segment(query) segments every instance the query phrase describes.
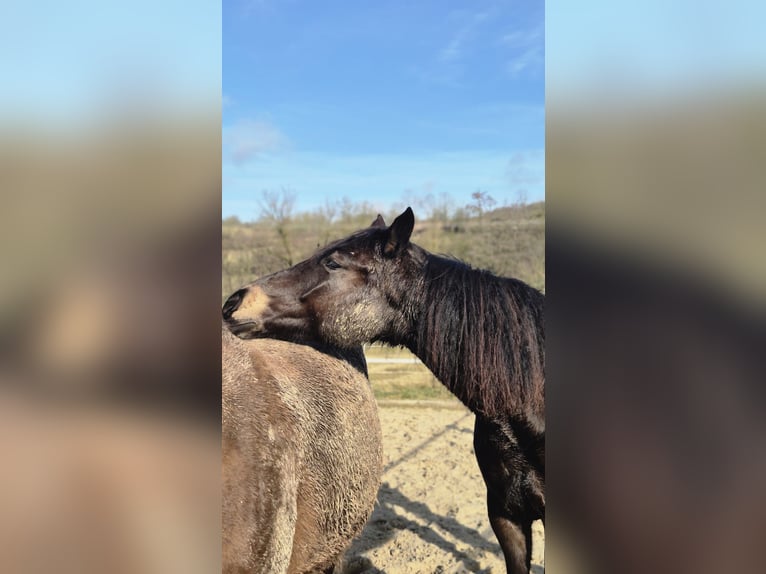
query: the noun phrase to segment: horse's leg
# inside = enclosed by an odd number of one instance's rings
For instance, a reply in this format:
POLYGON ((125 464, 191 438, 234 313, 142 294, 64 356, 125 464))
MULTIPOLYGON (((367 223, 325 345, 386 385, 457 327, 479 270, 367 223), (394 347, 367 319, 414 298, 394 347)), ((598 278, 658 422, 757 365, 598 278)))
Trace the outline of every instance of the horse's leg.
POLYGON ((525 492, 521 488, 522 478, 518 475, 526 471, 526 464, 509 424, 489 420, 477 414, 474 435, 474 449, 478 464, 487 487, 487 506, 490 523, 505 557, 507 572, 511 574, 525 574, 529 572, 531 557, 531 521, 526 510, 525 492))
POLYGON ((532 545, 531 532, 531 523, 528 521, 514 520, 509 517, 492 495, 488 493, 488 512, 490 523, 503 552, 506 564, 507 574, 527 574, 530 570, 532 545))

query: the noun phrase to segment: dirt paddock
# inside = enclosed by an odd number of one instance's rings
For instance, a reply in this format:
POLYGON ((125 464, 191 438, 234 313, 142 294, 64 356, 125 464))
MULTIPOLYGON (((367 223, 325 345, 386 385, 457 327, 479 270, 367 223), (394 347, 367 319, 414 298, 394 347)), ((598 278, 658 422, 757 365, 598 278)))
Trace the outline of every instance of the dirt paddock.
MULTIPOLYGON (((454 574, 466 572, 505 574, 504 560, 486 516, 485 487, 473 453, 472 442, 474 416, 457 401, 388 401, 379 401, 384 453, 384 474, 373 514, 363 532, 352 544, 346 555, 343 574, 454 574)), ((533 525, 533 573, 544 573, 544 534, 540 521, 533 525)))

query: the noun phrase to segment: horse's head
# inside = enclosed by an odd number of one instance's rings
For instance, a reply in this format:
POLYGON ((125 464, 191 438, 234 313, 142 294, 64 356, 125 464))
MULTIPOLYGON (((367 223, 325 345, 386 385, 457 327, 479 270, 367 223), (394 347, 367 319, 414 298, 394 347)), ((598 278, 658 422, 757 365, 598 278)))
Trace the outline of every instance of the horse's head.
POLYGON ((262 278, 242 288, 230 296, 223 306, 223 316, 232 332, 243 338, 270 337, 292 340, 315 340, 324 341, 343 347, 350 347, 386 337, 394 333, 402 335, 412 311, 412 288, 425 262, 425 252, 409 242, 415 221, 412 210, 407 208, 388 228, 380 215, 370 227, 321 249, 308 259, 290 268, 262 278))

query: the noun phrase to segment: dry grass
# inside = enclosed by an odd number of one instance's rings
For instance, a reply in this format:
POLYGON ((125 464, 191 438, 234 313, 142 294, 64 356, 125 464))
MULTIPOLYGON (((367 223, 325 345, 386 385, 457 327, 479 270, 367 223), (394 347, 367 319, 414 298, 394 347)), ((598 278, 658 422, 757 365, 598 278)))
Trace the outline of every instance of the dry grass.
POLYGON ((447 400, 455 398, 449 392, 414 355, 405 349, 377 346, 365 348, 365 354, 367 358, 369 375, 376 399, 423 400, 447 400))
MULTIPOLYGON (((454 256, 478 268, 488 269, 499 275, 516 277, 539 289, 544 289, 545 203, 537 203, 526 206, 501 208, 487 214, 480 220, 475 217, 444 220, 417 220, 412 240, 432 252, 454 256)), ((370 224, 377 213, 364 214, 329 224, 321 215, 308 213, 295 216, 285 226, 292 256, 290 261, 273 223, 262 221, 243 223, 230 219, 223 222, 222 231, 223 266, 222 273, 222 298, 257 277, 277 271, 306 258, 320 246, 370 224)))
MULTIPOLYGON (((478 268, 488 269, 499 275, 516 277, 539 289, 544 290, 545 280, 544 256, 545 242, 545 203, 537 203, 521 207, 507 207, 485 214, 481 220, 475 217, 443 220, 418 220, 412 241, 433 252, 454 256, 478 268)), ((222 231, 223 264, 222 275, 222 301, 233 291, 256 278, 287 267, 290 261, 274 225, 264 221, 244 223, 229 219, 223 222, 222 231)), ((414 356, 404 349, 378 346, 365 348, 370 378, 376 398, 383 400, 457 400, 439 383, 421 362, 413 362, 414 356)), ((318 247, 367 225, 374 219, 376 213, 364 213, 361 207, 357 215, 331 224, 318 213, 301 214, 292 218, 286 227, 294 264, 307 257, 318 247)))

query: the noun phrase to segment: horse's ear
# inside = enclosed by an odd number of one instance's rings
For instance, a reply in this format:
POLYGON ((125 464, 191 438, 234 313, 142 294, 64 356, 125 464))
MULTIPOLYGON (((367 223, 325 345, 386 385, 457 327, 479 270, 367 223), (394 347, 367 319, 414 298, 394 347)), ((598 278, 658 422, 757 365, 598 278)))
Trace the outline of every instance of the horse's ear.
POLYGON ((371 225, 371 227, 376 228, 385 228, 386 226, 385 222, 381 215, 379 213, 376 218, 371 225))
POLYGON ((412 210, 409 206, 404 212, 395 219, 389 229, 389 236, 386 244, 384 248, 384 254, 391 255, 403 249, 408 243, 414 227, 414 215, 412 210))

